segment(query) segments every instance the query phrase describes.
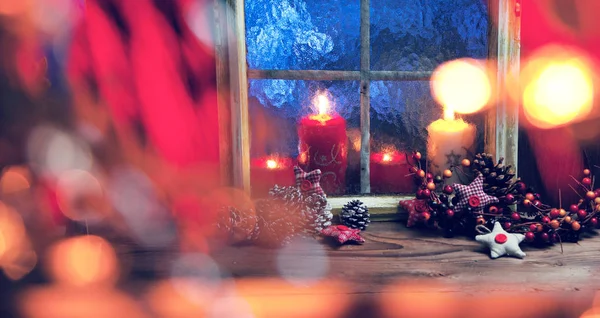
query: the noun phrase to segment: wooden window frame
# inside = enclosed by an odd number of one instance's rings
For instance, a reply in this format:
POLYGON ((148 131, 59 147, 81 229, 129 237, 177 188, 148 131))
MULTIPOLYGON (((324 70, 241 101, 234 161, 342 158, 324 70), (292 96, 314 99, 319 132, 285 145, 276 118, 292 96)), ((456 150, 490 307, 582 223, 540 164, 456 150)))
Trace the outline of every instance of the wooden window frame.
MULTIPOLYGON (((399 200, 411 198, 410 196, 370 196, 370 173, 369 169, 370 147, 370 81, 416 81, 429 80, 432 72, 374 71, 370 70, 370 0, 360 0, 360 36, 361 42, 360 71, 305 70, 263 70, 249 69, 247 63, 245 20, 245 0, 215 0, 215 7, 217 78, 217 86, 220 93, 219 106, 221 157, 221 169, 224 183, 233 185, 250 193, 250 134, 248 108, 248 79, 261 79, 311 80, 328 81, 360 81, 361 177, 361 196, 345 196, 328 198, 335 210, 339 210, 348 200, 359 198, 367 203, 373 214, 379 214, 385 218, 396 214, 399 200)), ((496 94, 497 106, 486 113, 484 133, 485 152, 494 153, 497 159, 503 157, 517 168, 518 160, 518 103, 510 99, 506 92, 505 86, 506 80, 517 80, 520 68, 520 0, 488 0, 489 26, 488 30, 489 60, 496 62, 497 74, 496 94)))

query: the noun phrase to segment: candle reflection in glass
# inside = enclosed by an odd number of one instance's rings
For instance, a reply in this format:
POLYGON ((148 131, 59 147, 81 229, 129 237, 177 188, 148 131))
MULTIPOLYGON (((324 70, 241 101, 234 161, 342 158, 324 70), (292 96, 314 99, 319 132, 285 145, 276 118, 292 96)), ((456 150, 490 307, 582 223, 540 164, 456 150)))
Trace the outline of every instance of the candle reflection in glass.
POLYGON ((381 151, 372 153, 370 160, 370 180, 372 193, 408 193, 413 192, 414 185, 413 180, 408 174, 410 165, 407 161, 405 153, 398 151, 392 147, 384 147, 381 151))
POLYGON ((251 161, 251 174, 252 196, 255 197, 266 197, 269 191, 274 185, 285 186, 292 186, 295 182, 293 167, 293 162, 291 158, 281 157, 277 155, 271 155, 259 158, 256 158, 251 161))

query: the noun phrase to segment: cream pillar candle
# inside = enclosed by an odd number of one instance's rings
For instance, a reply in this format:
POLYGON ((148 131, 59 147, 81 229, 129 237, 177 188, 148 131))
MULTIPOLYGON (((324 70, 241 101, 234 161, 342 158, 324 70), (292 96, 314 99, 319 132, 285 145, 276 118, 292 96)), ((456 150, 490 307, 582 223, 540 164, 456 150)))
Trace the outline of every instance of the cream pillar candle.
MULTIPOLYGON (((446 108, 444 112, 444 118, 435 121, 429 125, 427 129, 429 135, 427 149, 427 156, 430 170, 434 175, 439 174, 441 175, 444 170, 460 164, 463 159, 467 157, 467 150, 471 150, 475 139, 476 128, 471 124, 467 123, 461 119, 454 119, 454 110, 446 108)), ((453 176, 447 180, 447 184, 459 183, 458 173, 453 173, 453 176)))

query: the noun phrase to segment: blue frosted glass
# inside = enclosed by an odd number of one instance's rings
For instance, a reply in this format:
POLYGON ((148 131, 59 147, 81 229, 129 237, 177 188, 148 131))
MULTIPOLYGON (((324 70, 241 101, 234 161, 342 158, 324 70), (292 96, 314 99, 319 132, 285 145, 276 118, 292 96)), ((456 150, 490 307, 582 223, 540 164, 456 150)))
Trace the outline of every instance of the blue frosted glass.
POLYGON ((247 0, 245 3, 246 17, 247 59, 250 69, 306 69, 339 70, 358 70, 360 54, 359 49, 360 16, 359 11, 360 5, 358 0, 307 0, 247 0))
MULTIPOLYGON (((429 81, 406 81, 402 82, 374 81, 371 85, 371 130, 372 142, 371 147, 372 151, 380 151, 382 147, 393 146, 399 150, 419 150, 426 154, 427 126, 435 120, 442 118, 443 114, 442 108, 434 101, 431 95, 429 81)), ((476 140, 478 152, 483 150, 483 115, 474 115, 463 118, 467 121, 473 123, 478 127, 476 140)))
POLYGON ((371 0, 371 70, 419 71, 431 71, 442 62, 462 57, 487 58, 488 54, 488 18, 486 0, 371 0))

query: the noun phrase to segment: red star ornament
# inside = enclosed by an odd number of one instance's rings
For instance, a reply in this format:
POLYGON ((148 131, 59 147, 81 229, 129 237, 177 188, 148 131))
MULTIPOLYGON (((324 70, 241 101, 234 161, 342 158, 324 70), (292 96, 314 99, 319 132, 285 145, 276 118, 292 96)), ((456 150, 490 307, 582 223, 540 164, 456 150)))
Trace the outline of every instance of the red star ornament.
POLYGON ((499 202, 498 198, 486 194, 483 189, 483 184, 484 178, 481 174, 469 185, 454 184, 453 187, 459 199, 459 201, 456 206, 456 210, 461 211, 471 207, 474 212, 482 212, 485 207, 493 203, 499 202))
POLYGON ((349 242, 355 242, 361 244, 365 242, 364 237, 363 239, 360 235, 361 230, 357 229, 351 229, 346 226, 342 225, 334 225, 326 228, 321 231, 321 234, 325 236, 331 237, 335 239, 341 244, 349 242))
POLYGON ((298 166, 295 166, 294 168, 296 184, 304 194, 311 194, 315 193, 326 196, 323 190, 320 185, 321 174, 322 174, 320 169, 316 169, 308 173, 298 166))
POLYGON ((419 222, 424 220, 423 215, 424 212, 430 212, 429 206, 426 200, 414 199, 409 200, 403 200, 399 202, 399 206, 403 209, 407 211, 409 215, 407 222, 407 227, 412 227, 419 222))

